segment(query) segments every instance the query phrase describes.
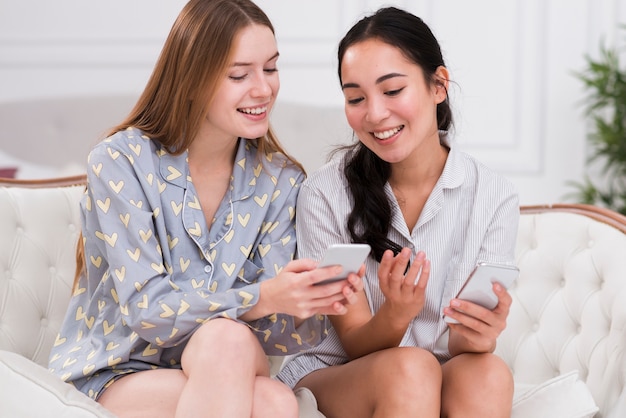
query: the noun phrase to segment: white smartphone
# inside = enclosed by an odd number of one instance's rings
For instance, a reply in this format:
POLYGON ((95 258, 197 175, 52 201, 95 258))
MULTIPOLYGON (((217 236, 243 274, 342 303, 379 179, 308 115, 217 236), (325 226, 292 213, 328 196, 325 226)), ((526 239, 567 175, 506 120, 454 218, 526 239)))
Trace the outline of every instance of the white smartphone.
POLYGON ((337 275, 318 283, 318 285, 345 279, 351 273, 357 273, 363 263, 364 263, 372 248, 367 244, 332 244, 326 251, 318 267, 324 267, 338 265, 342 265, 342 271, 337 275))
MULTIPOLYGON (((483 262, 477 265, 455 298, 472 302, 480 305, 488 309, 494 309, 497 305, 498 301, 497 297, 493 291, 493 283, 497 282, 507 289, 508 289, 517 278, 519 274, 519 269, 514 266, 488 263, 483 262)), ((445 316, 444 319, 447 323, 459 323, 455 319, 445 316)))

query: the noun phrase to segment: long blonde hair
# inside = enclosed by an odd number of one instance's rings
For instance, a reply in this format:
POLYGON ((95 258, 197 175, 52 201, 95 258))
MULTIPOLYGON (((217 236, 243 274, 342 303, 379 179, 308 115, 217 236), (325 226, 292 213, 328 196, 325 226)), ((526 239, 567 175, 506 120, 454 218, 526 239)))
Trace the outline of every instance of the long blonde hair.
MULTIPOLYGON (((183 8, 172 27, 146 87, 128 116, 119 124, 109 131, 108 136, 133 126, 153 140, 159 142, 172 154, 180 154, 188 148, 199 130, 207 111, 207 107, 224 75, 231 57, 233 41, 240 31, 251 24, 257 24, 269 27, 274 34, 274 28, 266 14, 251 0, 191 0, 183 8)), ((302 165, 284 150, 270 127, 266 135, 256 139, 259 152, 266 155, 275 152, 281 152, 295 165, 304 171, 302 165)), ((77 246, 77 266, 73 289, 77 286, 79 278, 85 267, 82 233, 77 246)))

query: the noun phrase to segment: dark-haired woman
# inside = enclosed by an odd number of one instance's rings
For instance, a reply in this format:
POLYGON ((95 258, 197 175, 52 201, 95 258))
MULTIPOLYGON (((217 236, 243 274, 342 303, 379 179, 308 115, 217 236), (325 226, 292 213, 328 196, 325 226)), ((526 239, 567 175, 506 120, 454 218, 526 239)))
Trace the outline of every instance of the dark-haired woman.
POLYGON ((499 302, 493 311, 454 297, 479 261, 513 265, 519 212, 517 193, 511 183, 457 148, 448 132, 452 121, 448 97, 449 76, 436 39, 421 19, 397 8, 385 8, 358 22, 341 41, 338 52, 340 84, 344 95, 346 118, 360 140, 339 157, 305 180, 298 201, 297 227, 299 236, 298 256, 318 259, 329 244, 366 241, 373 249, 367 262, 364 289, 346 315, 330 317, 334 326, 328 338, 319 346, 290 360, 278 377, 293 387, 308 387, 316 396, 320 411, 328 417, 481 417, 510 417, 513 387, 511 371, 494 353, 497 337, 504 328, 512 298, 500 284, 493 284, 499 302), (443 318, 444 314, 459 322, 448 325, 443 318))

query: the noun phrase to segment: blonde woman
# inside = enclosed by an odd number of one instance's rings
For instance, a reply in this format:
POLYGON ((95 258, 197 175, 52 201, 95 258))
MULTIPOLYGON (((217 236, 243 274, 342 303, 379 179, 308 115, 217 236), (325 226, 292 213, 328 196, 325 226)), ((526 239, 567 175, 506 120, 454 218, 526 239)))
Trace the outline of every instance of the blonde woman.
POLYGON ((269 128, 269 115, 279 89, 277 64, 279 56, 272 25, 265 14, 250 0, 192 0, 185 6, 173 26, 147 86, 130 115, 90 152, 88 163, 88 187, 81 205, 83 217, 82 241, 78 245, 79 269, 69 310, 50 357, 49 369, 121 417, 297 417, 297 404, 292 389, 270 377, 266 354, 281 355, 298 352, 316 345, 325 334, 325 314, 343 314, 361 284, 359 276, 324 286, 313 285, 337 273, 337 267, 318 269, 312 260, 292 260, 295 250, 295 202, 304 174, 301 166, 285 153, 269 128))

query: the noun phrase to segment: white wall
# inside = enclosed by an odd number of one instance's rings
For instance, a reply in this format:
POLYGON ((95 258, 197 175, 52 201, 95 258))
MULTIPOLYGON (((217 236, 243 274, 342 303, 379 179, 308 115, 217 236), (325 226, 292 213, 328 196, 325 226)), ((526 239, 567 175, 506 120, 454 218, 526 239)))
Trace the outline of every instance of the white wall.
MULTIPOLYGON (((283 104, 292 102, 336 107, 339 113, 343 102, 336 75, 336 44, 347 28, 364 14, 384 4, 395 4, 423 17, 440 41, 456 87, 451 91, 456 113, 456 136, 464 149, 513 180, 519 187, 522 204, 560 202, 571 189, 564 183, 582 178, 586 151, 586 124, 581 103, 583 96, 582 85, 572 74, 583 68, 585 54, 596 55, 601 40, 609 45, 624 45, 624 35, 618 26, 626 22, 626 4, 619 0, 409 0, 390 2, 371 0, 257 0, 275 24, 281 57, 279 65, 282 85, 279 99, 283 104)), ((171 24, 185 0, 111 0, 104 2, 77 0, 0 0, 0 102, 51 97, 103 94, 137 94, 142 90, 171 24)))

